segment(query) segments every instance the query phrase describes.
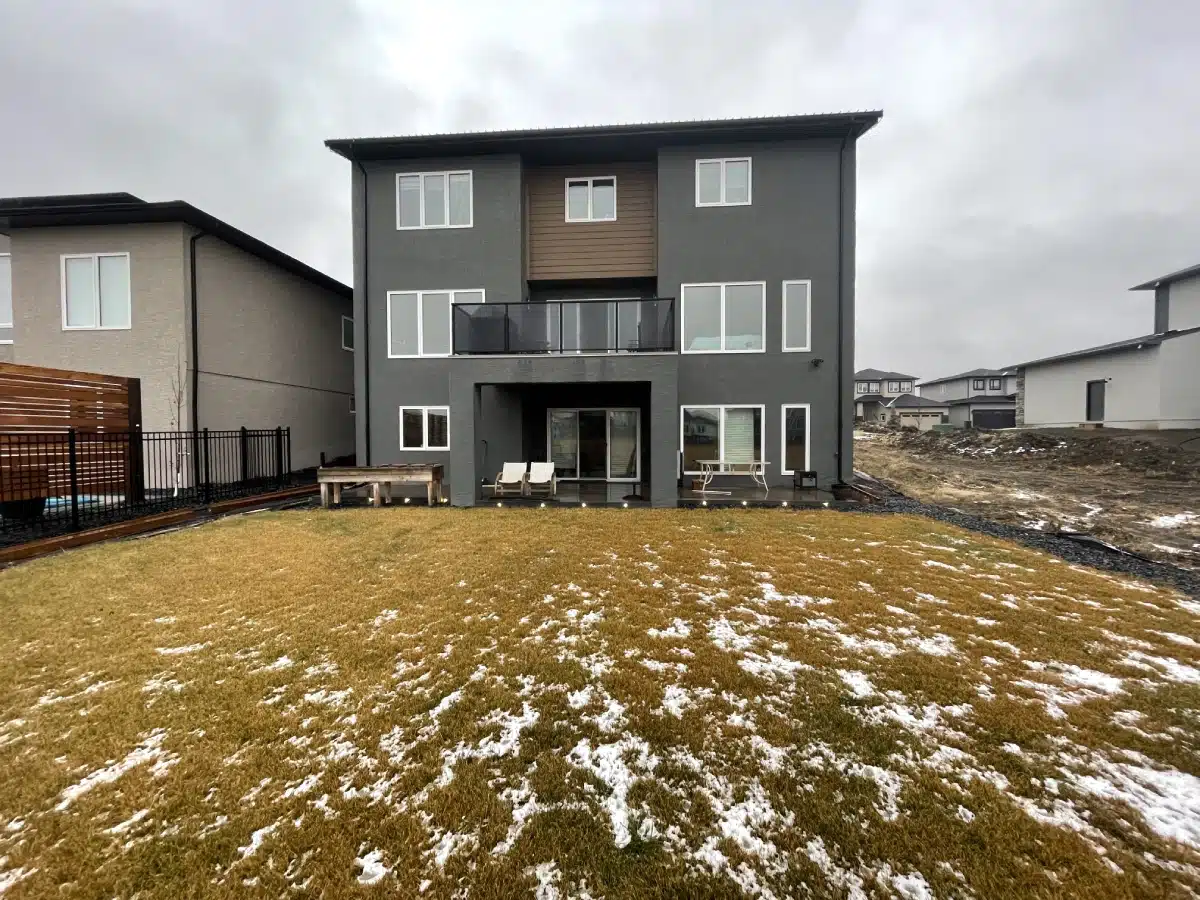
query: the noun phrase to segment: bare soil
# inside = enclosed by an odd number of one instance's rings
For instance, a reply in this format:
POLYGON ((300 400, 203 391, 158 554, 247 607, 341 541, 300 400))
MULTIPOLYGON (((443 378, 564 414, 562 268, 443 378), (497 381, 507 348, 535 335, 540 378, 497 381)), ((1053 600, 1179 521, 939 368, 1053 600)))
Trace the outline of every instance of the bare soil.
POLYGON ((948 433, 879 431, 856 432, 855 467, 920 501, 952 507, 974 515, 1042 531, 1081 531, 1155 560, 1195 570, 1200 569, 1200 436, 1193 432, 969 431, 948 433))

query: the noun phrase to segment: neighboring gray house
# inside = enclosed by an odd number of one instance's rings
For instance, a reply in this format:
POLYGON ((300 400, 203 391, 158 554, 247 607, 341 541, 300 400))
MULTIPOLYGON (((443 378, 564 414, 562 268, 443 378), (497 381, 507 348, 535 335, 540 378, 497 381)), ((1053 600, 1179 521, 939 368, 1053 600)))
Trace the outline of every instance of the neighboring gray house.
POLYGON ((868 422, 885 423, 892 417, 886 407, 895 398, 912 393, 917 377, 903 373, 867 368, 854 372, 854 387, 855 419, 868 422))
POLYGON ((349 287, 182 201, 148 203, 126 193, 0 199, 0 251, 10 254, 0 266, 0 318, 12 311, 2 358, 17 363, 140 378, 144 431, 291 427, 293 468, 316 465, 322 452, 330 458, 354 453, 353 355, 352 292, 349 287))
POLYGON ((1200 264, 1135 286, 1134 291, 1155 291, 1154 333, 1021 364, 1018 409, 1019 422, 1029 426, 1104 425, 1108 427, 1162 429, 1200 427, 1200 264))
POLYGON ((505 461, 554 461, 559 478, 615 482, 661 506, 676 504, 679 474, 699 472, 698 460, 765 461, 770 484, 791 484, 793 471, 815 470, 823 487, 852 478, 853 359, 856 141, 879 120, 881 112, 327 141, 328 147, 352 162, 356 364, 359 460, 368 464, 423 461, 445 464, 453 504, 473 505, 505 461))
POLYGON ((925 381, 918 385, 921 397, 946 404, 949 423, 957 426, 989 429, 1014 427, 1016 423, 1016 405, 1017 375, 1015 369, 1001 370, 980 368, 942 378, 925 381))

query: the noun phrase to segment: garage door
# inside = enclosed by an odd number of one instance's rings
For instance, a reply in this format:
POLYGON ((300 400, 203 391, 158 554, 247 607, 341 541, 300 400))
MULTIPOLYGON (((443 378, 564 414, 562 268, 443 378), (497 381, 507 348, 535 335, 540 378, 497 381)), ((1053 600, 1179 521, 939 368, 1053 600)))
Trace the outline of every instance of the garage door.
POLYGON ((1015 410, 974 410, 972 416, 972 422, 975 428, 986 429, 1010 428, 1015 427, 1015 410))

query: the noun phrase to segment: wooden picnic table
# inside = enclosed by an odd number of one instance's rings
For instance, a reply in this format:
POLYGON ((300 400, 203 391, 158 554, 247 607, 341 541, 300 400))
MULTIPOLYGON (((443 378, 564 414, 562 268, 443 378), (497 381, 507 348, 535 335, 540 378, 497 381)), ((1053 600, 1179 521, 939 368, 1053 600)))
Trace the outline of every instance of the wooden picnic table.
POLYGON ((329 508, 331 499, 333 504, 340 504, 342 485, 365 483, 371 485, 371 504, 376 507, 392 502, 392 484, 425 483, 429 507, 442 502, 442 488, 444 468, 442 464, 396 464, 392 465, 359 467, 320 467, 317 472, 317 481, 320 486, 322 507, 329 508))

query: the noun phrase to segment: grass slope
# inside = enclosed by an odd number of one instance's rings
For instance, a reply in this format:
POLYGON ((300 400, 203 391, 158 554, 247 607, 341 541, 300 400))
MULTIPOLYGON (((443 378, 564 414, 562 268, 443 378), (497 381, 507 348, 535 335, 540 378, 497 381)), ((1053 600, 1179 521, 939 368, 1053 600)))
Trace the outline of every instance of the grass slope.
POLYGON ((397 509, 257 514, 141 541, 99 546, 0 572, 0 894, 9 897, 327 896, 610 898, 693 897, 1177 897, 1200 888, 1200 604, 921 519, 814 512, 397 509))

